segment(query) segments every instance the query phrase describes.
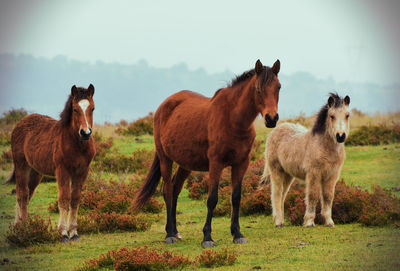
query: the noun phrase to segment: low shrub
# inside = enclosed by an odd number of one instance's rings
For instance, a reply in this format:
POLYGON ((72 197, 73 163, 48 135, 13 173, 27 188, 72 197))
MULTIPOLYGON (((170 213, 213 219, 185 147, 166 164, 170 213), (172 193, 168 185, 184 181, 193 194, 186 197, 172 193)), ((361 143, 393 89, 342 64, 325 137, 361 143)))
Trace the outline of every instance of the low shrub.
POLYGON ((92 212, 85 215, 78 216, 78 231, 82 233, 97 232, 108 232, 131 231, 144 231, 148 229, 152 224, 142 218, 129 214, 122 214, 113 212, 107 213, 92 212))
POLYGON ((21 247, 25 247, 36 244, 47 243, 51 243, 56 242, 61 240, 60 235, 57 230, 56 225, 52 226, 50 218, 47 221, 36 214, 35 216, 29 216, 27 220, 19 222, 14 225, 10 225, 8 230, 5 236, 6 240, 9 244, 21 247))
POLYGON ((375 145, 395 143, 400 142, 400 124, 396 124, 392 126, 382 125, 376 125, 362 126, 356 130, 351 132, 348 139, 346 141, 346 145, 375 145))
POLYGON ((138 136, 147 134, 152 135, 153 135, 153 124, 154 116, 152 112, 151 111, 148 115, 133 122, 132 122, 126 126, 122 125, 116 129, 116 133, 122 135, 128 136, 129 135, 138 136))
POLYGON ((4 169, 8 169, 11 165, 13 161, 12 157, 12 153, 11 149, 10 149, 3 152, 0 157, 0 168, 4 169))
POLYGON ((7 146, 11 145, 11 131, 7 130, 1 130, 0 133, 0 146, 7 146))
POLYGON ((197 260, 200 266, 207 267, 207 268, 216 267, 222 266, 233 265, 237 258, 237 253, 234 251, 229 251, 228 249, 224 248, 219 251, 213 249, 203 250, 201 254, 197 257, 197 260))
POLYGON ((113 145, 113 139, 112 137, 104 138, 100 133, 96 132, 93 135, 96 151, 96 155, 94 159, 94 161, 96 161, 101 159, 105 157, 106 155, 110 150, 113 145))
POLYGON ((27 116, 28 112, 25 109, 21 108, 19 109, 12 109, 8 111, 3 113, 3 115, 0 119, 0 124, 14 124, 16 123, 26 116, 27 116))
POLYGON ((105 254, 103 254, 98 258, 87 261, 77 270, 101 270, 105 269, 126 270, 160 270, 181 269, 193 263, 188 257, 184 257, 183 255, 175 254, 167 250, 161 251, 145 246, 129 249, 124 247, 117 250, 109 251, 105 254))

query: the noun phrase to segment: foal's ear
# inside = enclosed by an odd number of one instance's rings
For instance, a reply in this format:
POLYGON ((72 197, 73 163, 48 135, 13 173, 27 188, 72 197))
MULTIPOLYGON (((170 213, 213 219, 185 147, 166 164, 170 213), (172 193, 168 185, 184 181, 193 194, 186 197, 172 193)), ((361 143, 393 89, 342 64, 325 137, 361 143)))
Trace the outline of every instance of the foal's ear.
POLYGON ((335 102, 333 97, 329 97, 328 100, 328 107, 332 107, 334 105, 334 101, 335 102))
POLYGON ((95 90, 94 86, 91 84, 90 84, 88 88, 89 94, 92 98, 93 97, 95 90))
POLYGON ((347 96, 344 98, 344 102, 346 106, 347 104, 347 107, 350 103, 350 98, 351 97, 347 96))
POLYGON ((78 93, 78 90, 76 86, 77 85, 73 85, 71 88, 71 94, 74 98, 78 93))
POLYGON ((278 58, 274 64, 272 68, 273 73, 276 75, 278 75, 278 74, 280 70, 280 62, 278 58))
POLYGON ((255 70, 257 75, 259 75, 264 69, 264 67, 260 60, 258 59, 255 65, 255 70))

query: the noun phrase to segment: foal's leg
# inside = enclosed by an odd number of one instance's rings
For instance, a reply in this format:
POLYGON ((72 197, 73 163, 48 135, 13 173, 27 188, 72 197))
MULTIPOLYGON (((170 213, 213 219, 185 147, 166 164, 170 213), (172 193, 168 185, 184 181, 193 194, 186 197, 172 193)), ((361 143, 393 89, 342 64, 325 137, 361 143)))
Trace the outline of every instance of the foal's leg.
POLYGON ((239 217, 239 212, 241 197, 241 190, 243 177, 247 169, 250 160, 246 160, 246 161, 239 165, 232 166, 232 205, 231 228, 231 233, 234 238, 233 243, 248 243, 244 237, 240 232, 239 217))
POLYGON ((283 185, 281 201, 281 215, 283 220, 283 224, 281 226, 285 225, 284 224, 284 209, 285 205, 284 205, 287 194, 293 181, 293 177, 285 173, 283 173, 282 176, 282 181, 283 179, 282 185, 283 185))
POLYGON ((288 175, 276 169, 271 172, 271 198, 273 213, 274 222, 276 227, 282 227, 284 224, 284 213, 283 211, 284 207, 283 205, 284 201, 284 197, 283 197, 287 189, 287 187, 285 191, 285 187, 284 183, 289 179, 285 177, 288 175))
POLYGON ((190 172, 190 171, 186 170, 181 167, 178 167, 178 169, 174 176, 172 181, 173 183, 173 194, 172 215, 172 221, 174 226, 174 230, 175 236, 178 239, 182 239, 182 237, 179 233, 177 229, 176 220, 176 216, 177 200, 180 193, 182 189, 185 179, 189 176, 190 172))
POLYGON ((68 232, 68 224, 67 226, 68 210, 71 201, 70 184, 70 177, 68 171, 59 165, 56 169, 56 175, 58 186, 58 205, 60 216, 59 218, 58 229, 62 236, 64 242, 69 241, 68 232))
POLYGON ((322 195, 322 199, 321 203, 322 207, 321 209, 321 213, 324 218, 325 222, 325 225, 330 227, 334 227, 334 223, 332 219, 332 205, 334 196, 335 188, 338 179, 337 175, 330 179, 329 179, 322 183, 321 193, 322 195))
POLYGON ((79 206, 81 196, 82 188, 87 176, 87 172, 81 176, 79 176, 72 178, 71 187, 72 187, 71 196, 68 225, 69 237, 72 241, 79 241, 79 236, 77 230, 78 225, 77 222, 77 217, 79 206))
POLYGON ((208 193, 207 208, 207 215, 206 222, 203 228, 203 232, 204 236, 202 243, 202 247, 213 247, 215 246, 214 242, 211 237, 211 224, 214 210, 218 201, 218 187, 221 174, 223 169, 223 165, 216 161, 210 162, 209 173, 208 193))
POLYGON ((28 217, 29 190, 29 171, 30 169, 25 161, 24 163, 15 163, 15 167, 16 189, 16 195, 17 201, 15 223, 26 220, 28 217))
POLYGON ((306 179, 306 210, 304 218, 303 226, 308 227, 314 227, 315 225, 314 221, 315 217, 316 209, 321 191, 321 177, 317 174, 311 172, 307 174, 306 179))
POLYGON ((173 184, 171 179, 172 169, 172 161, 164 156, 160 156, 160 167, 161 173, 163 180, 164 185, 163 188, 163 192, 164 200, 166 205, 167 213, 167 221, 165 229, 167 233, 165 240, 166 243, 175 243, 177 240, 175 236, 174 229, 172 214, 173 196, 173 184))

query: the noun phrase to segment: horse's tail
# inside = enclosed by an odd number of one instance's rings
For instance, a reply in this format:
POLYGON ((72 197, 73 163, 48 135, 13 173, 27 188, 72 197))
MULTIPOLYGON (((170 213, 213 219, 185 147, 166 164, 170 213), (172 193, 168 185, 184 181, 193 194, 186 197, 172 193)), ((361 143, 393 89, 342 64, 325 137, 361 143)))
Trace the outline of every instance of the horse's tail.
POLYGON ((262 174, 261 180, 259 184, 262 185, 266 185, 270 183, 270 173, 268 163, 267 151, 267 147, 266 145, 265 154, 265 162, 263 176, 262 174))
POLYGON ((5 184, 15 184, 16 182, 15 172, 15 168, 14 166, 12 172, 8 178, 4 183, 5 184))
POLYGON ((141 208, 155 192, 158 185, 161 177, 160 160, 156 152, 155 155, 150 171, 147 176, 145 182, 144 182, 136 195, 134 202, 134 208, 137 209, 141 208))

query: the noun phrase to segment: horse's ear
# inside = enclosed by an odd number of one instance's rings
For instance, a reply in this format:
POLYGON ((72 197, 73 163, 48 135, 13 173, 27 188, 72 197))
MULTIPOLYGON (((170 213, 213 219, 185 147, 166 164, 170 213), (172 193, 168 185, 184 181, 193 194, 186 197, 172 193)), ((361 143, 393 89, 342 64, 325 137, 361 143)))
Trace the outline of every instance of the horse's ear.
POLYGON ((94 86, 91 84, 90 84, 88 88, 89 92, 89 94, 92 98, 93 97, 95 90, 94 86))
POLYGON ((280 62, 278 58, 274 64, 272 68, 273 73, 276 75, 278 75, 278 74, 280 70, 280 62))
POLYGON ((71 88, 71 94, 74 98, 78 93, 78 90, 76 86, 77 85, 73 85, 71 88))
POLYGON ((333 97, 329 97, 328 100, 328 107, 332 107, 334 105, 334 101, 335 102, 333 97))
POLYGON ((351 97, 347 96, 344 98, 344 102, 346 106, 347 104, 347 107, 350 103, 350 98, 351 97))
POLYGON ((255 70, 257 75, 261 73, 264 69, 264 67, 260 60, 258 59, 255 65, 255 70))

